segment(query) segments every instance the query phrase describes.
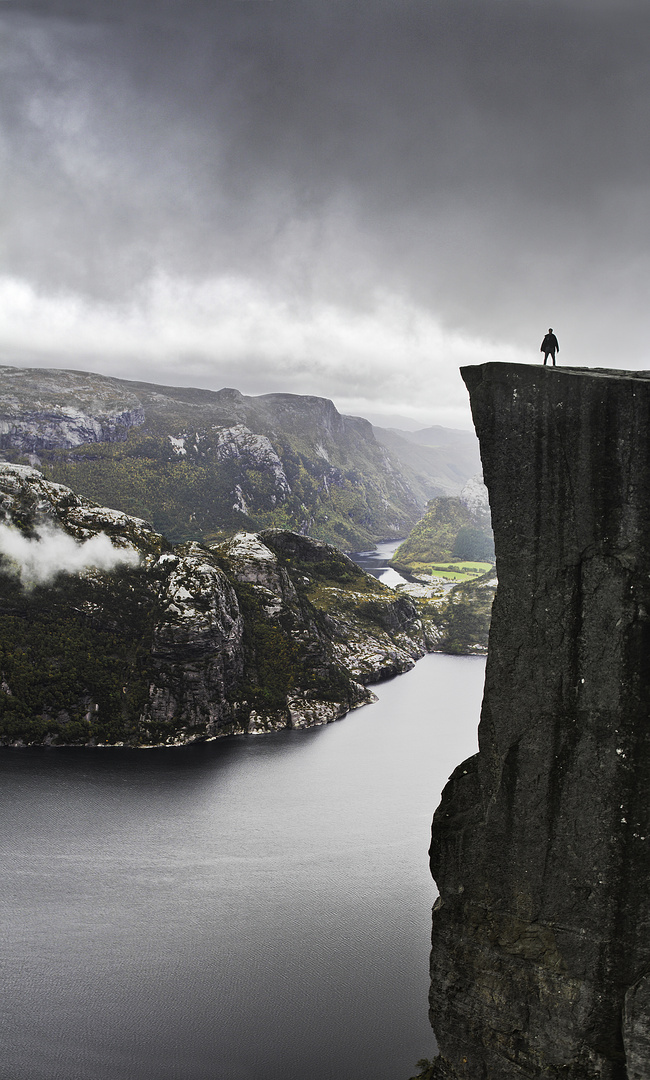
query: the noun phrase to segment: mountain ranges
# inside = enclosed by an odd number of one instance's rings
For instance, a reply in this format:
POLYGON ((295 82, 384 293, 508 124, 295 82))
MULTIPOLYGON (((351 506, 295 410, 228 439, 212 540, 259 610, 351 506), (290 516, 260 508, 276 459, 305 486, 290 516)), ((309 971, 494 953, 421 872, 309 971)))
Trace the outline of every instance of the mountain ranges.
POLYGON ((413 436, 439 439, 439 448, 407 441, 411 434, 377 430, 361 418, 342 416, 327 399, 278 394, 251 399, 230 388, 215 392, 154 386, 80 372, 3 367, 0 376, 0 743, 168 745, 228 734, 325 723, 374 698, 367 685, 408 669, 426 651, 485 652, 489 619, 483 596, 411 583, 389 590, 336 549, 364 547, 408 532, 433 492, 452 499, 476 465, 473 435, 441 429, 413 436), (60 561, 62 538, 73 547, 73 567, 60 561), (108 564, 90 556, 90 542, 109 550, 108 564))
POLYGON ((426 501, 438 495, 457 495, 468 478, 479 470, 477 444, 473 433, 440 429, 412 433, 378 429, 362 418, 341 415, 329 399, 288 394, 247 397, 234 389, 210 390, 168 387, 105 377, 83 371, 0 367, 0 454, 5 460, 37 466, 48 479, 71 486, 80 495, 148 521, 171 541, 218 541, 238 530, 285 529, 319 538, 344 550, 359 550, 382 540, 405 536, 422 514, 426 501))

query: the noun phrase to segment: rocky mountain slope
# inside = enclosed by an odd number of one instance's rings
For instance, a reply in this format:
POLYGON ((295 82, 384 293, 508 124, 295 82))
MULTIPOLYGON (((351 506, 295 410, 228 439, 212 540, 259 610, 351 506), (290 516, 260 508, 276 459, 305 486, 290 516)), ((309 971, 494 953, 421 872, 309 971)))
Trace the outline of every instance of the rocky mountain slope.
POLYGON ((442 496, 429 501, 425 515, 413 528, 406 539, 395 552, 392 562, 396 567, 415 571, 430 564, 460 560, 470 560, 492 562, 494 558, 494 544, 490 521, 490 510, 487 492, 481 476, 477 475, 466 482, 459 496, 442 496))
POLYGON ((376 439, 372 426, 362 418, 342 416, 328 399, 285 394, 246 397, 233 389, 210 391, 131 382, 84 372, 0 367, 0 452, 8 460, 36 465, 51 480, 63 483, 96 502, 151 521, 156 529, 175 541, 214 541, 241 529, 283 528, 315 536, 346 550, 360 549, 378 540, 405 535, 420 516, 428 494, 459 490, 466 477, 450 460, 448 449, 428 450, 416 469, 376 439))
POLYGON ((441 1055, 426 1075, 444 1080, 533 1080, 644 1080, 650 1067, 650 670, 650 373, 549 368, 491 363, 462 371, 469 389, 490 497, 499 582, 494 608, 477 755, 457 766, 435 815, 430 863, 440 891, 433 922, 431 1017, 441 1055))
POLYGON ((415 604, 424 629, 427 650, 454 655, 481 655, 487 653, 492 607, 497 585, 496 573, 493 569, 476 578, 446 589, 436 585, 427 585, 419 583, 398 586, 396 591, 410 597, 415 604))
POLYGON ((214 550, 193 541, 174 546, 146 522, 116 510, 94 506, 65 486, 52 483, 31 467, 0 463, 0 743, 22 745, 35 743, 165 745, 229 734, 326 723, 373 699, 367 684, 409 669, 426 648, 425 632, 413 600, 390 591, 330 545, 289 532, 238 533, 214 550))

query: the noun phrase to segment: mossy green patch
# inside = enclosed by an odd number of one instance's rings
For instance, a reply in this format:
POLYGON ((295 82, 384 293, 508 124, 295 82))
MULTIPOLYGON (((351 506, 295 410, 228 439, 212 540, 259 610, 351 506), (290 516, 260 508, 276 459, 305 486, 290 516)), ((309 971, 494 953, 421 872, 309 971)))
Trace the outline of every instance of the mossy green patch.
POLYGON ((152 625, 151 603, 142 572, 125 570, 92 585, 82 577, 61 577, 53 586, 24 589, 12 574, 0 571, 0 669, 2 681, 0 696, 0 741, 7 742, 111 743, 138 740, 137 727, 133 720, 146 700, 150 675, 149 642, 152 625))
MULTIPOLYGON (((487 562, 470 562, 465 561, 457 563, 449 562, 442 563, 410 562, 407 566, 402 564, 401 569, 425 581, 431 578, 451 582, 469 582, 483 575, 492 569, 492 564, 487 562)), ((400 565, 396 565, 395 569, 400 570, 400 565)))

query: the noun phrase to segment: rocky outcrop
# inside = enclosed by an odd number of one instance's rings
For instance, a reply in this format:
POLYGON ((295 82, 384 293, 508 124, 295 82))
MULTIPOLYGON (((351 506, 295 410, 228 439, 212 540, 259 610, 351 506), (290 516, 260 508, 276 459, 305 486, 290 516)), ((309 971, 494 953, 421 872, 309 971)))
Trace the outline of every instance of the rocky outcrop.
POLYGON ((367 684, 411 668, 426 647, 423 626, 412 600, 396 595, 331 546, 289 532, 239 533, 214 550, 192 541, 174 547, 143 520, 88 502, 65 486, 48 481, 32 467, 0 463, 0 744, 170 745, 219 736, 327 723, 374 698, 367 684))
POLYGON ((249 467, 265 470, 271 478, 276 490, 271 496, 272 501, 282 501, 292 492, 282 465, 281 460, 267 437, 253 434, 245 425, 241 424, 218 430, 215 442, 215 458, 219 461, 235 460, 246 463, 249 467))
POLYGON ((382 585, 372 576, 359 572, 359 567, 348 557, 329 545, 289 532, 275 530, 262 533, 261 537, 273 548, 281 566, 287 568, 298 593, 317 615, 317 622, 331 641, 333 654, 349 674, 363 686, 410 670, 426 650, 426 637, 422 620, 412 599, 382 585))
POLYGON ((476 522, 490 528, 491 520, 488 492, 481 475, 475 475, 469 479, 462 489, 459 496, 461 502, 473 517, 476 522))
POLYGON ((499 586, 494 606, 477 756, 461 764, 451 777, 434 818, 431 864, 440 891, 433 922, 431 1017, 440 1051, 434 1076, 454 1080, 508 1080, 529 1077, 586 1080, 639 1080, 650 1075, 650 715, 650 376, 641 373, 492 364, 463 370, 479 439, 494 528, 499 586))
POLYGON ((0 449, 16 449, 30 453, 59 448, 72 448, 87 443, 114 442, 126 439, 129 429, 144 423, 145 416, 142 404, 134 394, 105 390, 99 393, 93 381, 94 377, 71 371, 43 370, 37 383, 28 377, 22 368, 2 367, 2 392, 0 396, 0 449))

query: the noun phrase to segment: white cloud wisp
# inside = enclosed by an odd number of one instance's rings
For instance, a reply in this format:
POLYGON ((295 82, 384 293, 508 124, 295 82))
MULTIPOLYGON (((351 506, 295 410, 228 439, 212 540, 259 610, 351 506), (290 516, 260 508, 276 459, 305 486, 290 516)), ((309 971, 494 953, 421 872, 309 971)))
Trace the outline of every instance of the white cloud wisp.
POLYGON ((39 527, 35 540, 28 538, 12 525, 0 524, 0 553, 8 558, 25 585, 50 584, 60 572, 77 574, 89 569, 109 571, 120 565, 136 567, 140 562, 140 554, 133 548, 116 548, 107 534, 102 533, 83 541, 77 541, 61 529, 49 524, 39 527))

